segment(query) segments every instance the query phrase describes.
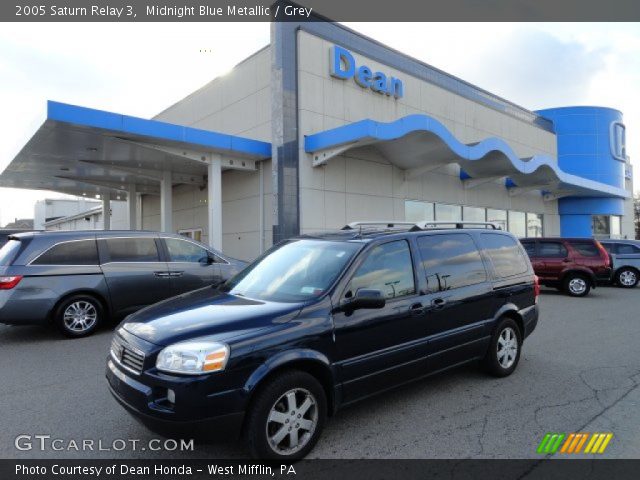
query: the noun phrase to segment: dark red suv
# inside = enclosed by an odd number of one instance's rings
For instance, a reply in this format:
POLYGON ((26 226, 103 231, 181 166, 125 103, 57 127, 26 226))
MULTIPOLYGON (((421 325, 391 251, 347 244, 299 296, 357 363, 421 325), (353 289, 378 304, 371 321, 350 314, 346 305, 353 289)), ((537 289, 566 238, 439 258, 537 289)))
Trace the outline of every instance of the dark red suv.
POLYGON ((586 296, 592 288, 596 287, 597 282, 604 281, 610 281, 612 272, 610 256, 597 240, 585 238, 524 238, 521 242, 530 258, 535 273, 539 278, 540 284, 561 289, 571 296, 580 297, 586 296))

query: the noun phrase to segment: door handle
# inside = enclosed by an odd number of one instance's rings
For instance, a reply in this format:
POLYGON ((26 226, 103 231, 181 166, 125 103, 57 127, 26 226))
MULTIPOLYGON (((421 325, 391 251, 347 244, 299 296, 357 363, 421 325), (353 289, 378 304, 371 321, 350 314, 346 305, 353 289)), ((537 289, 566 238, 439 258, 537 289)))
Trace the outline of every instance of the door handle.
POLYGON ((174 277, 180 277, 185 273, 182 271, 173 271, 175 272, 170 272, 169 276, 174 277))
POLYGON ((171 275, 167 272, 159 271, 155 271, 157 272, 154 272, 154 275, 158 277, 168 277, 171 275))
POLYGON ((417 304, 413 304, 410 308, 410 311, 412 315, 420 315, 424 313, 424 308, 422 304, 420 303, 415 303, 417 304))
POLYGON ((436 309, 440 309, 444 307, 446 303, 446 300, 443 298, 437 298, 432 301, 432 306, 436 309))

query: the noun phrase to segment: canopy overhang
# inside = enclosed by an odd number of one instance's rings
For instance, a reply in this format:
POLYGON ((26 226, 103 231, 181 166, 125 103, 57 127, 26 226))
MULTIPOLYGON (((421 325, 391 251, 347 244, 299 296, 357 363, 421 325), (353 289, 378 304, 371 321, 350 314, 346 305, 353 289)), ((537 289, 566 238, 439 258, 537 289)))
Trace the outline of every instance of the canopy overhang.
POLYGON ((209 161, 215 156, 222 169, 256 170, 256 162, 271 157, 271 143, 214 132, 49 101, 45 120, 0 176, 0 187, 50 190, 78 196, 95 196, 109 194, 112 199, 126 199, 128 192, 159 194, 161 181, 169 171, 172 184, 194 184, 206 186, 209 161))
POLYGON ((405 171, 407 177, 419 176, 448 164, 457 163, 462 169, 461 179, 466 187, 472 188, 476 185, 504 178, 504 184, 510 195, 517 195, 526 191, 539 190, 548 200, 568 196, 611 197, 627 198, 631 195, 626 190, 562 171, 553 157, 541 155, 520 159, 503 139, 491 137, 476 143, 463 144, 441 123, 435 119, 424 115, 411 115, 389 123, 376 122, 368 119, 314 134, 305 137, 305 151, 313 156, 313 166, 321 166, 337 155, 373 147, 389 162, 405 171))

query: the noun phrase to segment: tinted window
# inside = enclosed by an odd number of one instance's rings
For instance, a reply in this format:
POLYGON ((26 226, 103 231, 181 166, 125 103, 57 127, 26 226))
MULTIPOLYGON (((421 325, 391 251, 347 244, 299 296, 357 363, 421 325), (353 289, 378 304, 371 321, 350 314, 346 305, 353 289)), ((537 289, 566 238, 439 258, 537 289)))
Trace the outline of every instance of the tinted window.
POLYGON ((165 238, 166 245, 169 253, 170 261, 175 262, 183 262, 206 263, 209 256, 208 251, 201 247, 193 243, 179 239, 165 238))
POLYGON ((444 234, 440 235, 424 236, 418 238, 418 243, 423 266, 425 270, 429 289, 433 291, 453 289, 486 281, 486 272, 479 252, 472 238, 466 234, 444 234))
POLYGON ((388 243, 375 247, 368 255, 364 262, 360 265, 350 282, 347 291, 354 295, 360 288, 380 290, 385 298, 395 298, 415 293, 414 271, 408 243, 403 240, 388 243))
POLYGON ((580 255, 588 257, 600 257, 600 252, 596 245, 592 242, 571 242, 571 245, 580 255))
POLYGON ((523 247, 524 247, 526 252, 529 257, 534 257, 535 255, 535 243, 533 242, 522 242, 523 247))
POLYGON ((155 242, 153 238, 107 238, 106 243, 111 262, 154 262, 159 260, 158 251, 155 242))
MULTIPOLYGON (((610 243, 606 243, 602 242, 601 243, 605 249, 609 254, 613 254, 616 253, 616 245, 610 243)), ((618 246, 618 250, 619 248, 621 246, 618 246)))
POLYGON ((566 249, 563 244, 559 242, 555 242, 541 241, 538 245, 538 257, 556 257, 561 258, 567 257, 568 253, 566 249))
POLYGON ((32 265, 98 265, 98 254, 95 240, 82 240, 80 241, 74 241, 66 242, 55 245, 48 250, 33 261, 32 265))
POLYGON ((509 236, 496 234, 482 234, 481 239, 482 245, 490 258, 497 276, 500 277, 509 277, 527 272, 528 268, 527 263, 516 240, 509 236))
POLYGON ((10 240, 0 248, 0 266, 5 266, 10 265, 20 248, 21 242, 17 240, 10 240))
POLYGON ((620 254, 635 254, 640 253, 640 247, 635 246, 630 244, 618 244, 617 247, 617 253, 620 254))
POLYGON ((309 300, 324 294, 361 246, 355 243, 314 240, 305 239, 292 241, 275 247, 267 254, 256 261, 225 284, 223 289, 235 295, 277 302, 296 302, 309 300))

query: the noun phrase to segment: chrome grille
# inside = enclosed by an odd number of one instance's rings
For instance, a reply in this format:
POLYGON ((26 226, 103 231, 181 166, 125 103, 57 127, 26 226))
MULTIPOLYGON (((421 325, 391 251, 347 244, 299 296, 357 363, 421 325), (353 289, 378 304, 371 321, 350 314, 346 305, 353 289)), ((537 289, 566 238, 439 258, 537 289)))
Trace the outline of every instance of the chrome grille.
POLYGON ((111 355, 114 360, 126 369, 136 374, 142 373, 145 357, 144 353, 132 346, 128 344, 126 340, 116 334, 112 340, 111 349, 111 355))

